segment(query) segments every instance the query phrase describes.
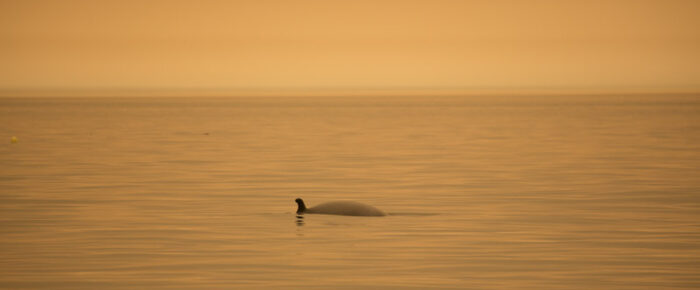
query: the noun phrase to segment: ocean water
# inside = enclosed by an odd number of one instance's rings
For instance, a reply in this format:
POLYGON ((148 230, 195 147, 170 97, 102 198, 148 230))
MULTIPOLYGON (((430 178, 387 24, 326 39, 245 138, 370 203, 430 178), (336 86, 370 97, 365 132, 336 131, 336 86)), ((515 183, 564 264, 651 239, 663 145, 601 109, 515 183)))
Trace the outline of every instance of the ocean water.
POLYGON ((688 289, 700 287, 700 96, 660 96, 442 97, 127 98, 0 98, 0 197, 0 289, 280 289, 436 289, 688 289), (371 204, 391 214, 385 217, 357 217, 295 214, 297 196, 312 205, 331 200, 352 200, 371 204))

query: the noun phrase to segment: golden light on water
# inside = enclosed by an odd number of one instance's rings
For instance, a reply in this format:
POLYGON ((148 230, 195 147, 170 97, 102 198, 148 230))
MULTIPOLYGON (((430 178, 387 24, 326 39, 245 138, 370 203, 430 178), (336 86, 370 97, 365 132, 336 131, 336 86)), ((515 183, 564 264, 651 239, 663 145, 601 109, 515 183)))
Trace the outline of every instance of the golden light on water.
POLYGON ((698 289, 700 253, 700 1, 431 0, 378 1, 290 0, 210 1, 161 0, 0 0, 0 134, 5 141, 0 143, 0 289, 302 289, 437 289, 698 289), (295 197, 308 202, 309 210, 297 216, 295 197), (380 217, 331 215, 336 213, 375 215, 387 213, 380 217))

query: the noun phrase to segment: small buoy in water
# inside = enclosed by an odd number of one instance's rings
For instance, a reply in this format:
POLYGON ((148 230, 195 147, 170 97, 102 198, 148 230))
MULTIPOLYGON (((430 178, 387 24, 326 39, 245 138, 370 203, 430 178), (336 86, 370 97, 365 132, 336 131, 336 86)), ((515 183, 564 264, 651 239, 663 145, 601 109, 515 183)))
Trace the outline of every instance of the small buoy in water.
POLYGON ((18 138, 16 136, 12 136, 10 139, 10 143, 11 143, 13 144, 18 142, 18 138))

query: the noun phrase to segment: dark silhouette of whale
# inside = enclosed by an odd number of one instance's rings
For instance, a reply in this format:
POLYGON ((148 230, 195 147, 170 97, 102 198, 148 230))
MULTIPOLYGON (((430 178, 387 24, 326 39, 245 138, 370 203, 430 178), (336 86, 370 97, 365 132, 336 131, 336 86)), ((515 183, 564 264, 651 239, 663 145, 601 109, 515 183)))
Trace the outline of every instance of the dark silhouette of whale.
POLYGON ((300 197, 295 200, 298 206, 297 214, 327 214, 336 215, 359 216, 385 216, 386 213, 372 206, 352 201, 333 201, 320 204, 310 208, 307 208, 304 202, 300 197))

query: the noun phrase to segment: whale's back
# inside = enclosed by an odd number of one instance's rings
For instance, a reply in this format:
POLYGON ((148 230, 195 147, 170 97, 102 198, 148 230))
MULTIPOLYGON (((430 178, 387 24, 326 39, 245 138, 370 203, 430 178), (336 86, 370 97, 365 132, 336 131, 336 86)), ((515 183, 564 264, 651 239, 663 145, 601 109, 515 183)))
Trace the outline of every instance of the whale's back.
POLYGON ((333 201, 329 202, 323 203, 307 209, 304 211, 305 213, 324 214, 344 215, 353 216, 385 216, 386 214, 380 210, 372 206, 352 201, 333 201))

